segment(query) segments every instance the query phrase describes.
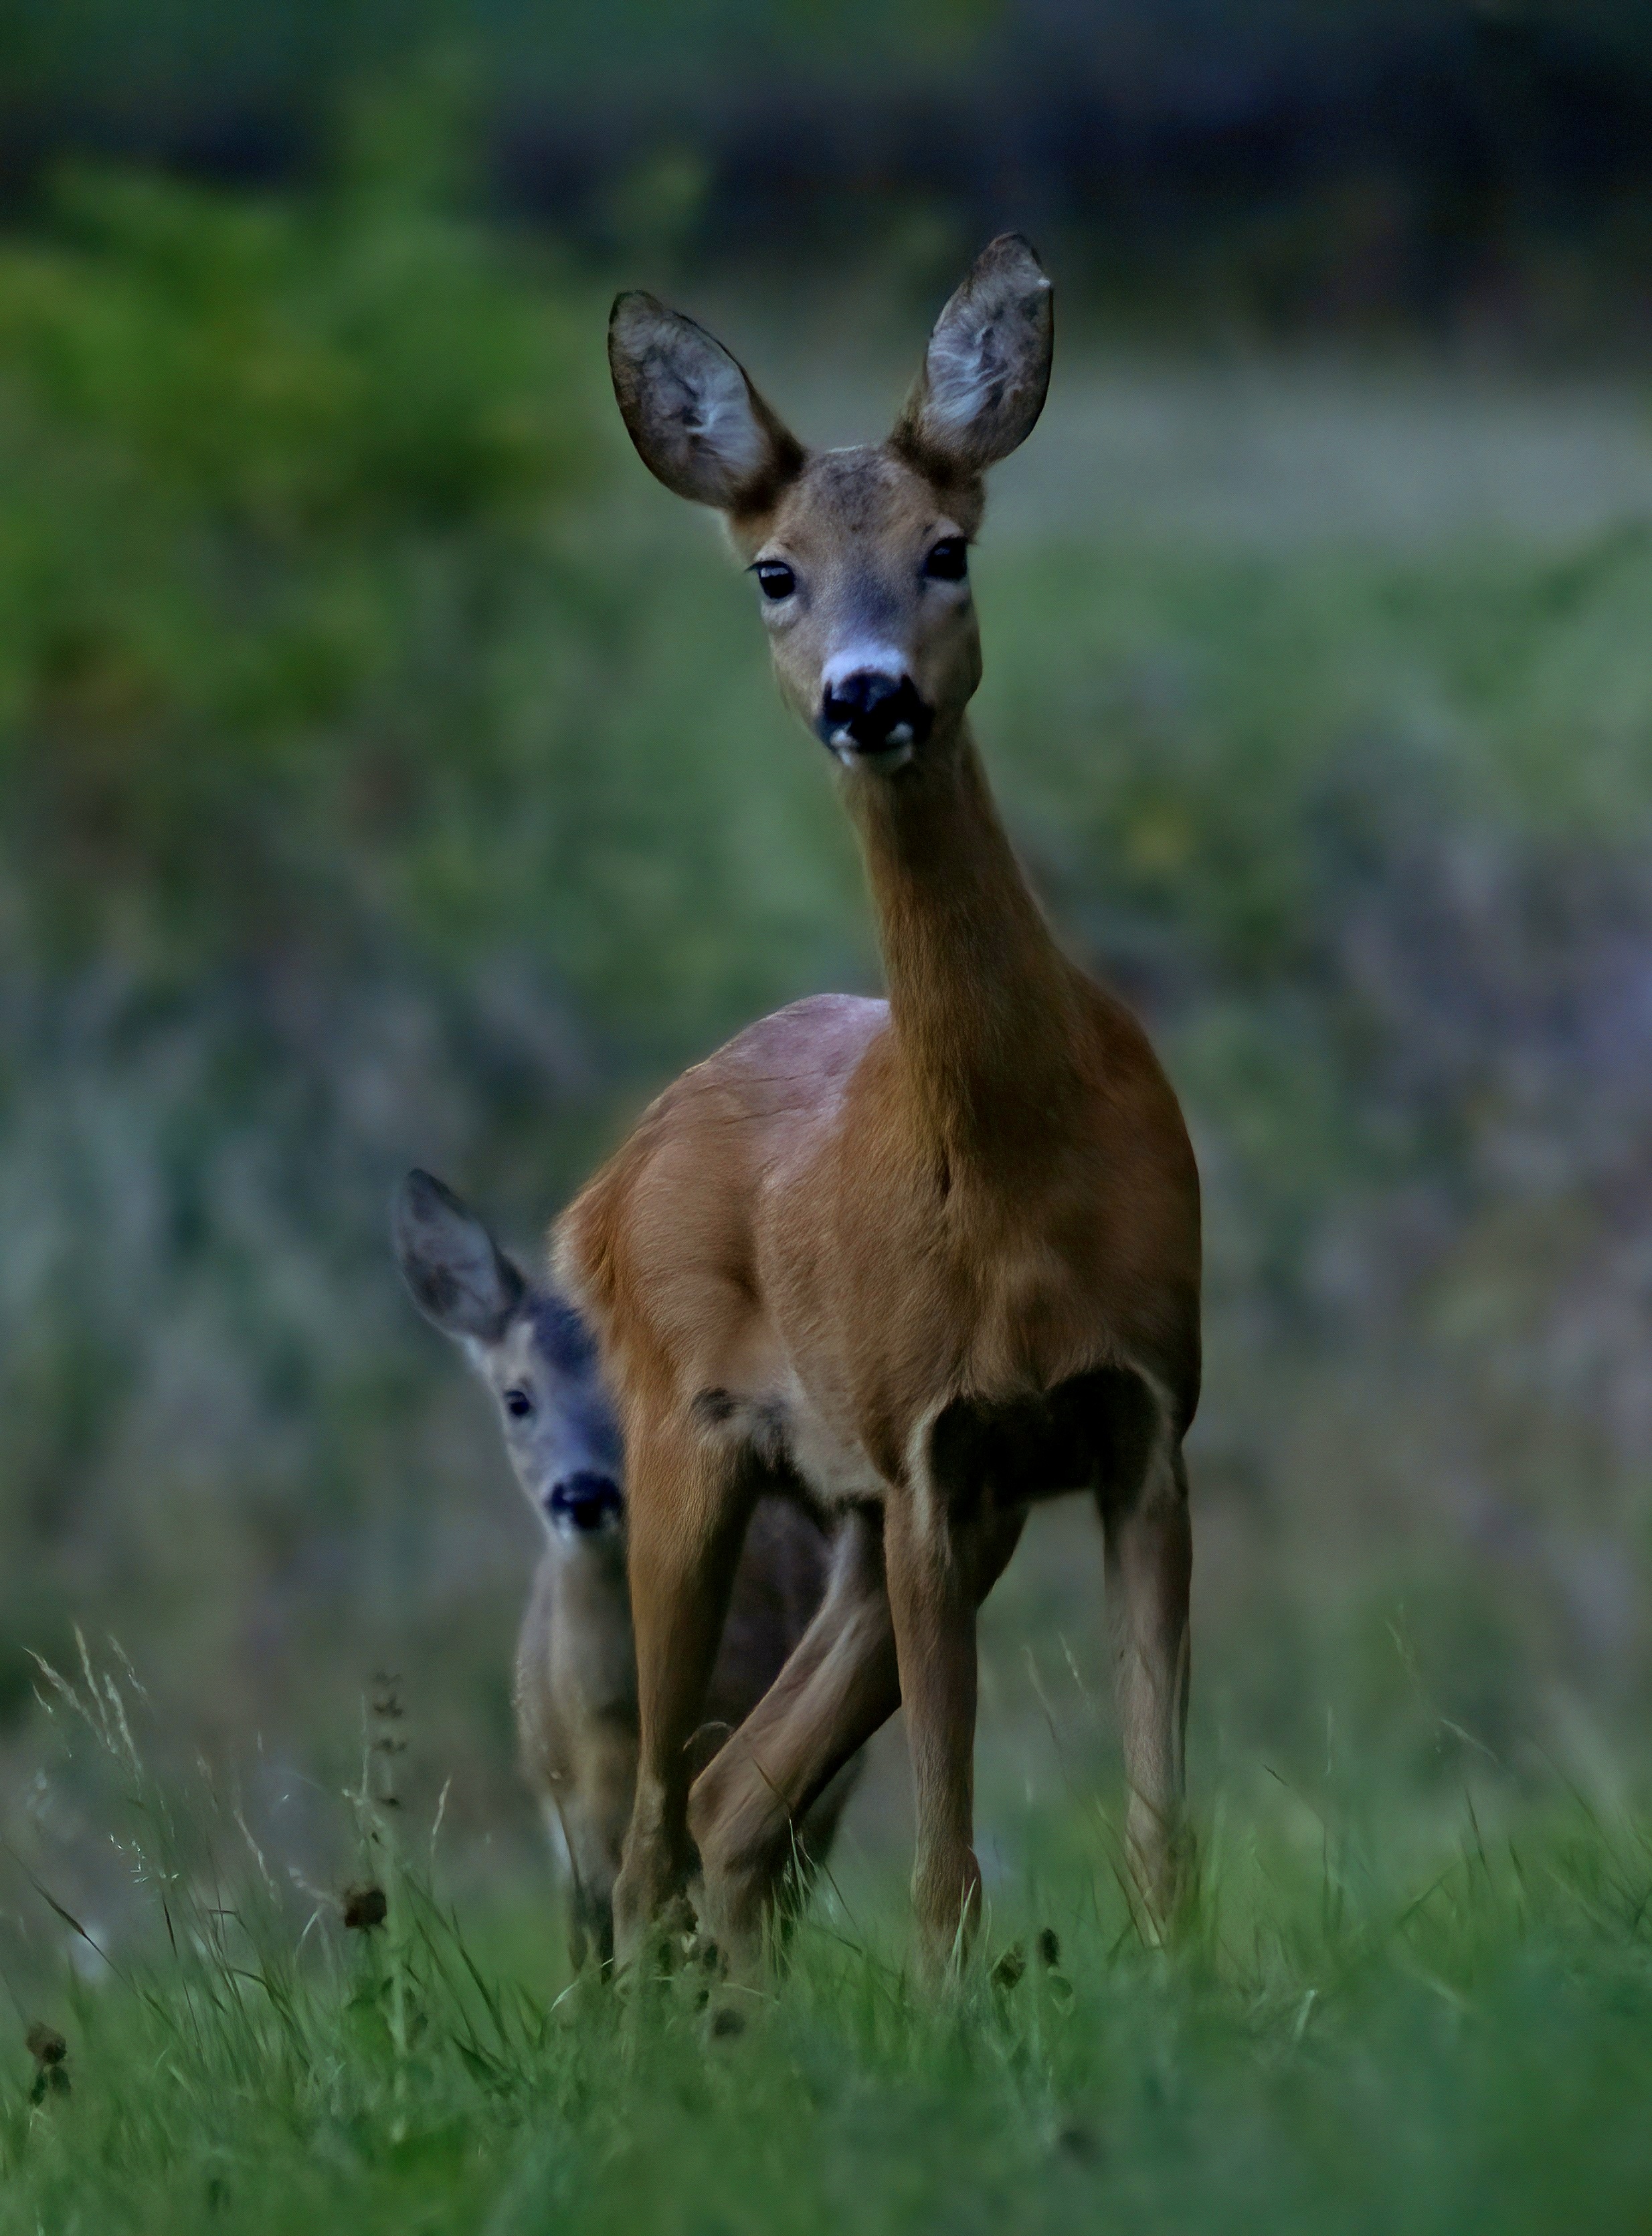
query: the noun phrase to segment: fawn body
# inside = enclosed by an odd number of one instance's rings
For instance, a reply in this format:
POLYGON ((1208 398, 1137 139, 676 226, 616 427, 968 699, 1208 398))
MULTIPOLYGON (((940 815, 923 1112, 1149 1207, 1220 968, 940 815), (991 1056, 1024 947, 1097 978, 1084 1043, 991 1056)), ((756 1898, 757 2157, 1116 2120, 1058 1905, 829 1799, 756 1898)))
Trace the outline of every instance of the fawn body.
POLYGON ((983 511, 982 471, 1031 431, 1048 385, 1050 287, 1027 245, 1008 235, 987 250, 937 323, 918 382, 889 441, 878 447, 807 453, 710 334, 646 295, 619 299, 609 338, 617 398, 644 463, 676 493, 718 507, 757 581, 782 695, 838 760, 877 917, 889 999, 815 998, 766 1018, 667 1089, 562 1218, 555 1253, 560 1279, 592 1317, 625 1423, 641 1737, 635 1806, 614 1903, 621 1953, 674 1909, 700 1863, 702 1923, 724 1946, 751 1953, 795 1823, 850 1753, 904 1702, 918 1802, 914 1899, 928 1963, 939 1966, 979 1904, 972 1822, 976 1608, 1012 1552, 1031 1501, 1072 1490, 1094 1496, 1104 1523, 1115 1676, 1131 1796, 1128 1846, 1149 1909, 1167 1915, 1180 1885, 1190 1538, 1181 1448, 1198 1395, 1200 1249, 1197 1175, 1176 1099, 1134 1018, 1061 955, 1012 854, 965 719, 981 668, 966 552, 983 511), (692 1786, 683 1744, 699 1720, 747 1515, 764 1491, 794 1483, 845 1516, 825 1602, 769 1695, 692 1786))
MULTIPOLYGON (((460 1345, 495 1399, 511 1468, 546 1532, 517 1647, 514 1701, 522 1766, 570 1870, 570 1949, 574 1963, 612 1956, 612 1891, 633 1803, 639 1739, 636 1667, 626 1567, 622 1442, 590 1334, 574 1311, 544 1286, 528 1279, 458 1198, 429 1175, 416 1171, 404 1182, 395 1206, 395 1242, 404 1278, 419 1310, 460 1345)), ((793 1502, 771 1497, 757 1506, 742 1553, 726 1628, 688 1759, 698 1772, 764 1694, 820 1605, 831 1551, 819 1524, 793 1502)), ((798 1860, 806 1871, 823 1861, 853 1784, 853 1770, 827 1792, 800 1831, 798 1860)))

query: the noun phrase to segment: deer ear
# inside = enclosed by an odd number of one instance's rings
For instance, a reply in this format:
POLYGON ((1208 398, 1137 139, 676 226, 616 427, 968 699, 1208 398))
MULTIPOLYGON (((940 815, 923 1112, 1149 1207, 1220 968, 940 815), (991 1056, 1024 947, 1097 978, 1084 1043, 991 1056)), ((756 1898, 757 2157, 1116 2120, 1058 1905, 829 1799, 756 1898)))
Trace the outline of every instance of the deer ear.
POLYGON ((1019 234, 1006 233, 991 241, 941 312, 928 346, 924 365, 901 414, 891 441, 927 470, 943 478, 978 474, 1013 450, 1029 435, 1043 408, 1050 377, 1053 333, 1052 286, 1030 244, 1019 234))
POLYGON ((517 1267, 498 1249, 487 1228, 451 1190, 429 1174, 416 1169, 409 1174, 397 1192, 392 1212, 393 1239, 402 1273, 416 1305, 428 1319, 456 1340, 499 1341, 526 1292, 526 1282, 517 1267))
POLYGON ((646 293, 631 291, 617 298, 610 318, 608 350, 615 394, 628 431, 644 463, 665 486, 681 497, 738 515, 764 510, 803 464, 803 450, 756 390, 739 364, 707 331, 646 293))

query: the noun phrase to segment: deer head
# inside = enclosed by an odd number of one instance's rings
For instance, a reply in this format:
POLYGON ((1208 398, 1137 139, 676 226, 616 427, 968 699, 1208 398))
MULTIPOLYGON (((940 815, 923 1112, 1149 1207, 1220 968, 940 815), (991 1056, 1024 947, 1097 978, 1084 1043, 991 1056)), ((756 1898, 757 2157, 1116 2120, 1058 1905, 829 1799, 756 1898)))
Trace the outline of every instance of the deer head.
POLYGON ((1051 286, 1026 240, 1008 233, 992 242, 940 314, 918 378, 888 440, 878 445, 810 452, 790 434, 732 356, 704 328, 644 293, 621 294, 610 319, 609 357, 619 406, 644 464, 676 494, 719 510, 755 582, 783 698, 848 768, 892 776, 922 755, 947 751, 980 677, 980 639, 968 577, 967 549, 984 513, 983 472, 1022 443, 1039 417, 1047 388, 1053 339, 1051 286))
POLYGON ((460 1198, 433 1175, 416 1169, 403 1182, 393 1207, 392 1231, 401 1271, 413 1299, 424 1316, 458 1344, 497 1404, 508 1457, 521 1488, 554 1536, 587 1539, 619 1533, 623 1522, 620 1436, 589 1332, 575 1310, 548 1290, 529 1282, 460 1198))

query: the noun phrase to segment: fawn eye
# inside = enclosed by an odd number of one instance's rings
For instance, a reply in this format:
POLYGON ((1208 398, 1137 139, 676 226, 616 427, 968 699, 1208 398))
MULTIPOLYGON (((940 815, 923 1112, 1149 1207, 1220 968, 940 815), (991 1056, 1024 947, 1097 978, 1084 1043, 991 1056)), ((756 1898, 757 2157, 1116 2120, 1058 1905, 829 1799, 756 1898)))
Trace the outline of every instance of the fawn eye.
POLYGON ((963 537, 947 537, 941 540, 931 549, 923 562, 921 572, 928 579, 952 582, 965 580, 967 569, 967 547, 963 537))
POLYGON ((784 562, 777 561, 759 562, 754 569, 763 595, 770 601, 777 602, 791 595, 796 588, 796 576, 791 568, 784 562))
POLYGON ((505 1393, 503 1402, 507 1412, 512 1418, 520 1419, 528 1417, 534 1411, 533 1401, 528 1391, 521 1388, 513 1388, 505 1393))

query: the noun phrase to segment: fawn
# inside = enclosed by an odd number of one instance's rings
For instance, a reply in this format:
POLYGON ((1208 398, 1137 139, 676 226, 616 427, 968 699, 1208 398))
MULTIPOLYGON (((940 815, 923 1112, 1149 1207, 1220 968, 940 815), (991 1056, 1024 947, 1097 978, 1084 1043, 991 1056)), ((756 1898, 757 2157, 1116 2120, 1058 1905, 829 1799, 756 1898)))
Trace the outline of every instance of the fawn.
MULTIPOLYGON (((576 1969, 591 1956, 606 1966, 613 1953, 612 1891, 633 1804, 639 1740, 636 1670, 625 1557, 626 1507, 621 1437, 589 1333, 577 1312, 544 1285, 529 1281, 458 1196, 433 1176, 416 1169, 403 1181, 394 1205, 393 1233, 402 1273, 419 1311, 459 1345, 496 1402, 509 1462, 546 1534, 517 1648, 514 1701, 522 1764, 571 1878, 570 1953, 576 1969)), ((820 1604, 831 1549, 818 1523, 793 1501, 769 1497, 757 1504, 740 1559, 722 1646, 687 1759, 698 1771, 765 1692, 820 1604)), ((803 1880, 825 1859, 859 1766, 852 1765, 800 1825, 796 1859, 803 1880)))

